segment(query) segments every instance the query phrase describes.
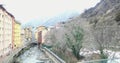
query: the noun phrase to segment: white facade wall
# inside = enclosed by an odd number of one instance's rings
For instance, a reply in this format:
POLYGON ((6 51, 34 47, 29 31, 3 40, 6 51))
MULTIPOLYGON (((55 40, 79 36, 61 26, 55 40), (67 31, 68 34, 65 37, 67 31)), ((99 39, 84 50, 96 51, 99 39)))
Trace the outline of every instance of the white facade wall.
POLYGON ((47 30, 43 30, 42 33, 42 43, 46 42, 45 41, 45 38, 48 31, 47 30))
POLYGON ((4 23, 4 34, 5 32, 4 36, 5 40, 4 38, 4 42, 5 48, 4 46, 5 50, 4 53, 6 54, 10 52, 12 43, 12 19, 9 15, 5 14, 4 20, 5 18, 4 23))
POLYGON ((2 14, 3 16, 3 12, 0 8, 0 57, 3 53, 3 21, 2 14))
POLYGON ((2 55, 3 56, 9 53, 10 53, 12 46, 12 18, 9 14, 8 16, 8 13, 7 13, 1 9, 0 10, 0 22, 1 20, 0 27, 0 57, 2 55))

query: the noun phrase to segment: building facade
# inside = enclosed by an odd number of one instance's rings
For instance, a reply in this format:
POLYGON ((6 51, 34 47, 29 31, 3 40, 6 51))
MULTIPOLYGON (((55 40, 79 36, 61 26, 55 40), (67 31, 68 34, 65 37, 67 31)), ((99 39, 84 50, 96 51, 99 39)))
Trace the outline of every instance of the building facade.
POLYGON ((28 27, 24 28, 24 31, 25 41, 32 41, 32 27, 28 27))
POLYGON ((23 30, 21 27, 21 41, 23 46, 25 46, 26 45, 25 40, 24 28, 23 30))
POLYGON ((12 38, 12 21, 13 23, 14 16, 7 12, 5 8, 1 5, 0 6, 0 57, 5 56, 3 55, 8 55, 12 50, 12 43, 13 45, 12 38))
POLYGON ((39 42, 44 43, 45 41, 45 37, 47 33, 48 32, 47 27, 44 26, 40 26, 36 28, 35 35, 35 39, 39 42))
POLYGON ((18 48, 22 46, 21 35, 21 23, 20 23, 17 21, 15 21, 14 26, 14 40, 13 38, 14 44, 14 48, 18 48))

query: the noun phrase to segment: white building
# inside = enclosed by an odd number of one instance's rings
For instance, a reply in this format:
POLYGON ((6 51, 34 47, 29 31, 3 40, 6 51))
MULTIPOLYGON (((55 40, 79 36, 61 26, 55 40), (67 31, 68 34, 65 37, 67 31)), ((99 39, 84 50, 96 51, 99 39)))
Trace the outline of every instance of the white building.
POLYGON ((12 49, 12 43, 13 45, 12 40, 12 22, 14 17, 9 13, 7 12, 5 8, 4 9, 2 5, 0 5, 0 57, 3 56, 8 55, 12 49))

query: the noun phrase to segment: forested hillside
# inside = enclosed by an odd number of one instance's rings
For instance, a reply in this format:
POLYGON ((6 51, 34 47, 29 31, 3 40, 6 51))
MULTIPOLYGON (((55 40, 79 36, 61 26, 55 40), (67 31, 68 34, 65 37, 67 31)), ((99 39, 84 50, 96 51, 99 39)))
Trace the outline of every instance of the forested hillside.
POLYGON ((77 17, 72 19, 67 22, 60 24, 59 28, 53 28, 47 35, 48 37, 46 39, 46 45, 51 46, 53 47, 51 48, 57 55, 61 57, 69 63, 74 63, 78 61, 87 60, 85 61, 89 60, 102 59, 107 59, 108 57, 108 55, 104 53, 104 49, 114 50, 115 51, 119 51, 120 41, 120 0, 101 0, 96 6, 87 10, 83 13, 77 17), (92 54, 89 56, 80 54, 84 51, 84 49, 91 51, 99 50, 100 51, 99 54, 92 54), (51 44, 52 42, 52 46, 51 44))

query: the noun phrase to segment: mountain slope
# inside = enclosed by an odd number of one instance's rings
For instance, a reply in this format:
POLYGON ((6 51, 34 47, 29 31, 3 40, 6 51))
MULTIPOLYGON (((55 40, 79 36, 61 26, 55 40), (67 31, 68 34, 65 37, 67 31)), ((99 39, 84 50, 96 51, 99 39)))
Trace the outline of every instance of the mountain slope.
POLYGON ((52 18, 51 18, 44 23, 45 26, 52 26, 59 22, 61 22, 69 20, 69 18, 72 18, 78 16, 79 14, 75 12, 67 12, 58 16, 56 16, 52 18))
MULTIPOLYGON (((67 45, 68 41, 70 44, 74 43, 75 45, 77 41, 74 42, 74 38, 73 40, 70 40, 70 37, 75 38, 80 36, 81 35, 77 36, 73 35, 73 36, 70 34, 74 34, 78 35, 76 31, 76 30, 80 30, 82 29, 84 31, 83 33, 84 37, 81 39, 83 43, 82 44, 82 48, 79 53, 83 56, 84 56, 83 60, 86 61, 102 59, 108 59, 107 57, 109 57, 112 55, 105 55, 103 50, 106 49, 104 50, 108 49, 115 50, 119 51, 120 47, 119 48, 120 44, 120 0, 101 0, 96 6, 87 10, 79 16, 75 17, 77 18, 72 19, 64 24, 64 27, 62 27, 59 29, 55 29, 51 30, 48 34, 50 34, 51 38, 53 38, 51 42, 52 44, 56 46, 56 47, 51 48, 56 50, 54 51, 57 51, 57 53, 62 55, 63 54, 68 55, 68 57, 71 56, 65 53, 63 53, 66 52, 71 52, 71 49, 67 45), (100 52, 94 54, 93 50, 94 51, 97 52, 99 50, 100 52), (116 22, 116 16, 118 16, 119 20, 118 18, 116 22), (75 31, 76 32, 71 33, 71 31, 75 31), (64 39, 68 39, 69 37, 69 40, 67 41, 64 39), (63 51, 63 50, 65 51, 62 53, 61 51, 63 51), (67 36, 67 37, 65 36, 66 34, 67 36), (88 53, 89 51, 90 53, 90 54, 88 53), (77 28, 82 28, 80 29, 77 28), (84 49, 85 47, 85 51, 84 49), (60 50, 58 50, 59 48, 60 50), (58 49, 55 49, 56 48, 58 49), (104 55, 104 58, 103 57, 104 55)), ((72 61, 71 59, 71 63, 76 63, 74 62, 72 62, 73 60, 72 61)), ((74 48, 76 51, 75 47, 73 44, 74 48)), ((50 42, 50 38, 48 41, 49 42, 50 42)), ((72 52, 76 52, 74 51, 72 51, 72 52)), ((47 41, 45 42, 47 43, 47 41)), ((116 57, 115 55, 114 57, 116 57)), ((68 63, 70 63, 69 61, 68 63)))
POLYGON ((51 18, 45 21, 42 21, 38 19, 39 20, 34 20, 30 21, 27 23, 23 25, 23 27, 30 26, 36 27, 41 25, 44 26, 50 26, 54 25, 59 22, 67 21, 68 19, 79 15, 79 13, 75 12, 65 12, 61 14, 51 18))
POLYGON ((101 2, 99 2, 96 6, 85 11, 82 15, 82 17, 90 17, 98 15, 102 15, 108 11, 110 9, 111 9, 120 3, 120 0, 101 0, 101 2))
MULTIPOLYGON (((84 46, 88 48, 91 48, 96 49, 100 47, 98 47, 100 44, 101 42, 103 47, 104 46, 106 45, 109 46, 120 46, 120 32, 119 34, 120 30, 120 0, 101 0, 101 2, 100 2, 94 7, 87 10, 78 17, 75 19, 71 20, 71 23, 78 25, 78 24, 77 24, 75 23, 79 23, 79 25, 81 25, 83 26, 79 26, 84 29, 85 33, 86 33, 84 37, 85 37, 84 40, 84 46), (116 21, 116 16, 118 16, 119 20, 116 21), (90 45, 91 43, 91 46, 88 47, 88 45, 90 45)), ((71 26, 69 23, 68 26, 71 26)))

